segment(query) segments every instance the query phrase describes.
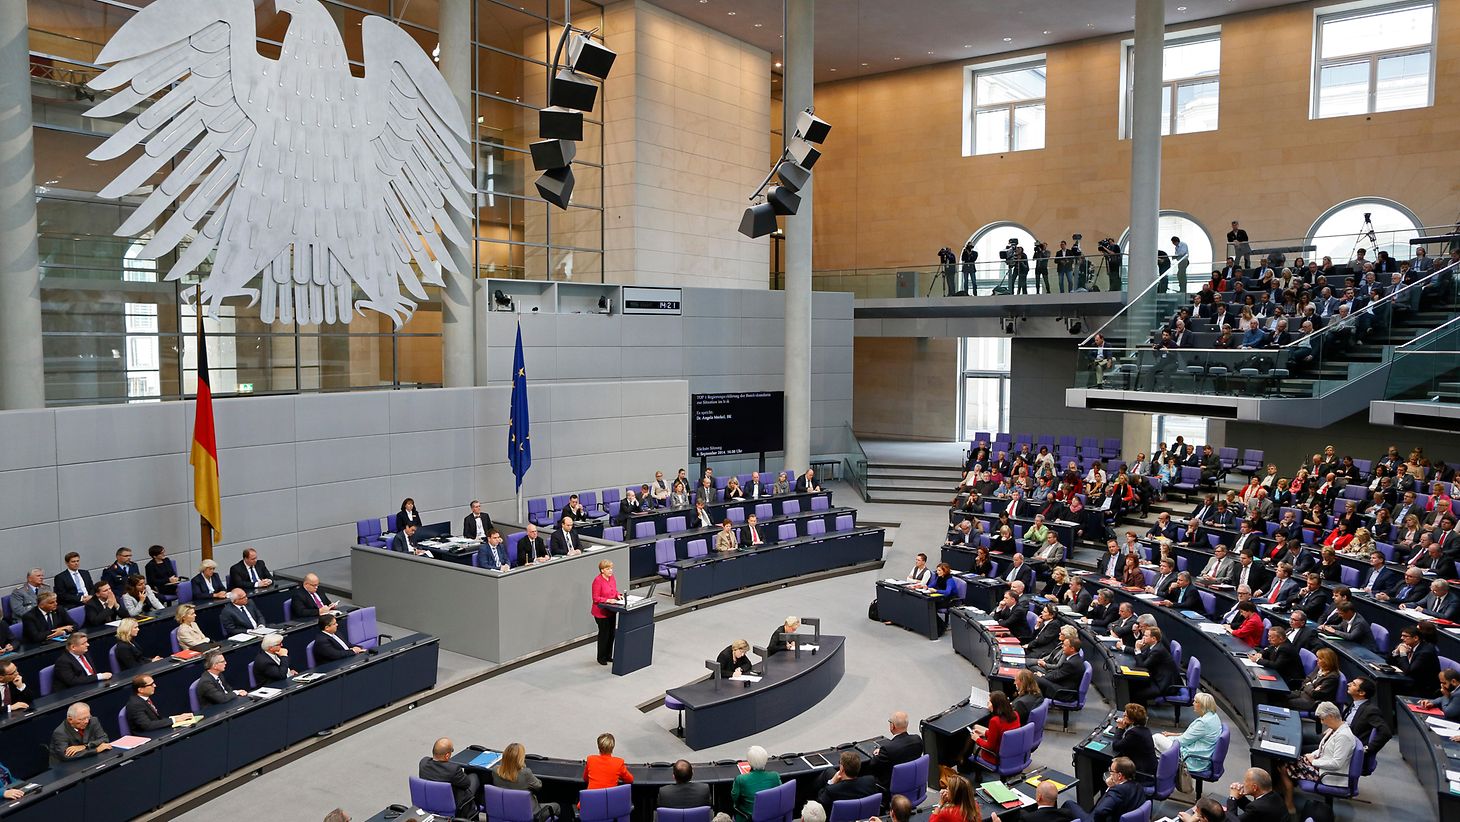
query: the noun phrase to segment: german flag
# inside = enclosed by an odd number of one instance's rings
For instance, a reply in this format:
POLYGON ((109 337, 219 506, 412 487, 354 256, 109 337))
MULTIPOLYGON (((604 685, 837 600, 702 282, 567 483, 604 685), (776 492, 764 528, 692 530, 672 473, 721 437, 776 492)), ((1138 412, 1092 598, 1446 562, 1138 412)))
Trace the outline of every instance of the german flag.
POLYGON ((200 316, 198 331, 198 366, 194 434, 189 461, 194 471, 194 505, 204 522, 212 529, 214 542, 221 540, 221 503, 219 485, 219 473, 206 342, 200 316))

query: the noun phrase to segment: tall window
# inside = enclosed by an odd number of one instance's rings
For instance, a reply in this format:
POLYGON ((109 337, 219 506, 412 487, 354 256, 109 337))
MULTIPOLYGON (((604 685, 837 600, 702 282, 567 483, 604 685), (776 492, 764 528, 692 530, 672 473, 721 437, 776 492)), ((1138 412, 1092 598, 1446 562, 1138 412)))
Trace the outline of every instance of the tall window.
POLYGON ((1306 243, 1316 247, 1315 258, 1331 257, 1335 264, 1341 265, 1353 259, 1358 248, 1365 249, 1366 259, 1372 261, 1381 249, 1398 260, 1409 259, 1411 248, 1408 240, 1420 234, 1421 222, 1410 210, 1397 202, 1376 198, 1360 198, 1338 204, 1322 214, 1309 230, 1306 243))
POLYGON ((1009 431, 1008 411, 1010 354, 1010 338, 979 337, 963 339, 960 351, 961 430, 963 439, 972 439, 977 431, 1009 431))
MULTIPOLYGON (((1214 33, 1168 41, 1163 48, 1161 132, 1163 136, 1217 130, 1218 124, 1220 53, 1220 33, 1214 33)), ((1133 105, 1133 82, 1134 46, 1126 46, 1126 95, 1124 136, 1130 136, 1133 105)))
POLYGON ((966 78, 969 117, 965 124, 964 156, 1001 153, 1044 148, 1045 125, 1046 65, 1042 55, 1034 59, 1015 64, 1000 64, 969 68, 966 78))
POLYGON ((1207 418, 1198 416, 1153 415, 1152 426, 1152 439, 1148 453, 1154 453, 1157 444, 1163 442, 1170 445, 1177 436, 1183 436, 1185 444, 1198 446, 1206 443, 1207 433, 1207 418))
MULTIPOLYGON (((1171 258, 1173 266, 1180 265, 1171 238, 1178 237, 1187 247, 1187 292, 1199 291, 1202 284, 1206 281, 1214 267, 1220 267, 1221 262, 1209 234, 1192 216, 1184 212, 1163 209, 1159 214, 1157 241, 1158 249, 1167 253, 1171 258)), ((1118 241, 1122 248, 1128 249, 1130 230, 1128 226, 1118 241)), ((1174 289, 1177 282, 1174 271, 1170 284, 1174 289)))
MULTIPOLYGON (((1007 274, 1003 262, 999 256, 999 252, 1007 250, 1009 239, 1017 239, 1027 255, 1033 255, 1035 238, 1025 227, 1016 223, 1000 221, 983 226, 970 238, 978 255, 977 269, 980 280, 985 281, 1001 279, 1007 274)), ((960 253, 962 249, 954 249, 960 253)))
POLYGON ((1433 104, 1435 8, 1431 1, 1319 14, 1317 19, 1312 117, 1323 118, 1425 107, 1433 104))

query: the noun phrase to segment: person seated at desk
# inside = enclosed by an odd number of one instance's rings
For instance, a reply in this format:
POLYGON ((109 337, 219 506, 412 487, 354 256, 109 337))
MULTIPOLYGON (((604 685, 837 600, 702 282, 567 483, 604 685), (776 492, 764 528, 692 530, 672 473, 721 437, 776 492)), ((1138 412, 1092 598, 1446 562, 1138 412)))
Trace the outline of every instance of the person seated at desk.
POLYGON ((700 483, 696 486, 694 494, 694 500, 696 504, 708 505, 715 504, 718 500, 718 494, 711 478, 707 475, 701 479, 700 483))
POLYGON ((1067 801, 1063 807, 1073 812, 1084 822, 1118 822, 1122 816, 1142 806, 1146 800, 1143 787, 1136 779, 1135 765, 1128 757, 1118 756, 1113 759, 1105 779, 1106 790, 1091 810, 1087 811, 1079 807, 1074 800, 1067 801))
POLYGON ((550 818, 562 816, 562 809, 558 803, 539 803, 538 794, 543 786, 541 781, 526 765, 525 747, 520 742, 512 742, 506 746, 497 765, 489 772, 493 787, 509 790, 524 791, 529 795, 533 822, 543 822, 550 818))
POLYGON ((1354 590, 1360 591, 1371 594, 1379 598, 1379 594, 1384 594, 1395 586, 1402 578, 1401 573, 1388 567, 1383 553, 1376 549, 1368 554, 1369 567, 1361 572, 1354 590))
POLYGON ((749 747, 746 758, 749 770, 736 776, 732 784, 731 793, 733 815, 737 822, 749 822, 753 815, 756 793, 776 787, 781 784, 781 776, 777 773, 765 770, 769 756, 763 747, 754 745, 749 747))
POLYGON ((1033 670, 1026 668, 1020 668, 1016 674, 1014 680, 1014 698, 1012 702, 1013 709, 1018 716, 1020 725, 1026 724, 1029 720, 1029 714, 1043 702, 1044 696, 1039 687, 1037 677, 1033 670))
POLYGON ((1084 661, 1078 656, 1081 646, 1080 639, 1065 637, 1062 648, 1064 659, 1059 665, 1047 669, 1043 675, 1036 675, 1036 681, 1045 697, 1061 701, 1071 701, 1075 698, 1084 670, 1084 661))
POLYGON ((1153 743, 1158 755, 1163 754, 1176 742, 1180 745, 1181 767, 1188 772, 1204 772, 1208 770, 1223 726, 1217 711, 1214 697, 1206 691, 1199 691, 1193 698, 1193 708, 1194 717, 1185 730, 1178 732, 1172 731, 1153 735, 1153 743))
POLYGON ((1337 583, 1341 581, 1343 565, 1340 561, 1337 553, 1333 548, 1325 546, 1321 549, 1319 563, 1315 570, 1325 582, 1337 583))
POLYGON ((633 516, 642 512, 644 508, 639 496, 633 489, 627 489, 624 498, 620 503, 617 522, 621 526, 627 527, 633 516))
POLYGON ((1106 554, 1100 557, 1095 570, 1105 580, 1118 580, 1124 572, 1125 566, 1125 560, 1118 543, 1115 539, 1107 539, 1106 544, 1106 554))
POLYGON ((1158 572, 1155 580, 1152 584, 1144 586, 1145 592, 1164 597, 1168 597, 1174 592, 1178 577, 1177 564, 1175 558, 1167 556, 1160 559, 1158 565, 1158 572))
POLYGON ((954 774, 949 774, 943 778, 938 804, 929 818, 928 822, 980 822, 983 818, 981 814, 973 787, 964 777, 954 774))
POLYGON ((1092 596, 1086 588, 1082 577, 1070 575, 1068 587, 1059 599, 1059 604, 1067 606, 1073 610, 1076 614, 1082 616, 1086 614, 1091 606, 1092 596))
POLYGON ((1255 562, 1255 556, 1253 551, 1245 549, 1235 553, 1237 565, 1234 583, 1237 587, 1245 586, 1252 590, 1260 588, 1266 584, 1268 573, 1261 565, 1255 562))
POLYGON ((1430 593, 1421 600, 1400 606, 1406 611, 1418 611, 1430 616, 1450 621, 1455 621, 1460 618, 1460 600, 1450 589, 1449 583, 1443 579, 1436 579, 1430 583, 1430 593))
POLYGON ((1323 579, 1316 571, 1310 571, 1307 575, 1306 586, 1280 605, 1287 609, 1304 611, 1310 619, 1318 619, 1327 607, 1331 596, 1328 590, 1322 586, 1323 579))
POLYGON ((1274 670, 1283 681, 1292 689, 1297 689, 1301 684, 1305 676, 1298 648, 1288 641, 1286 630, 1278 624, 1268 629, 1268 645, 1259 651, 1247 655, 1251 661, 1260 663, 1274 670))
POLYGON ((278 634, 270 634, 262 639, 260 650, 253 661, 254 677, 261 686, 284 681, 296 675, 296 671, 289 667, 287 656, 288 652, 283 643, 283 637, 278 634))
POLYGON ((510 560, 503 544, 503 539, 500 533, 495 528, 488 532, 486 540, 479 548, 476 553, 477 567, 488 570, 510 570, 510 560))
POLYGON ((114 651, 118 667, 123 672, 131 670, 149 662, 159 661, 162 657, 147 655, 136 646, 135 639, 139 631, 139 623, 131 617, 121 620, 115 631, 116 640, 114 651))
POLYGON ((776 481, 772 484, 771 493, 777 496, 789 494, 791 490, 791 486, 788 479, 786 472, 783 471, 778 473, 776 481))
POLYGON ((1293 578, 1293 566, 1286 562, 1278 564, 1274 577, 1265 589, 1259 589, 1254 592, 1254 599, 1259 602, 1275 606, 1280 606, 1299 594, 1301 584, 1293 578))
POLYGON ((769 496, 771 489, 762 479, 759 471, 753 471, 748 482, 743 490, 747 499, 756 500, 769 496))
POLYGON ((1181 816, 1181 822, 1202 822, 1209 818, 1224 822, 1290 822, 1291 817, 1281 797, 1273 789, 1272 777, 1262 768, 1248 768, 1242 782, 1234 782, 1229 788, 1229 800, 1225 809, 1211 797, 1203 798, 1194 808, 1201 816, 1189 816, 1184 812, 1181 816), (1212 804, 1218 816, 1210 816, 1212 804))
POLYGON ((115 593, 124 590, 126 579, 131 576, 141 574, 141 570, 132 560, 132 552, 130 548, 122 547, 117 549, 115 553, 114 562, 102 571, 101 580, 109 583, 115 593))
POLYGON ((580 501, 579 495, 575 494, 571 494, 567 503, 560 511, 560 518, 567 517, 571 517, 577 521, 585 521, 590 519, 590 514, 580 501))
POLYGON ((582 778, 586 785, 586 790, 594 790, 632 783, 634 778, 622 759, 613 755, 616 744, 615 738, 610 732, 598 735, 596 742, 598 753, 587 757, 585 763, 582 778))
POLYGON ((1227 624, 1233 636, 1252 648, 1258 648, 1261 644, 1264 629, 1262 618, 1251 599, 1238 603, 1234 609, 1235 615, 1227 624))
POLYGON ((240 588, 235 588, 229 592, 229 604, 221 609, 219 615, 221 629, 226 637, 247 633, 251 630, 265 626, 265 621, 257 606, 250 602, 244 590, 240 588))
POLYGON ((489 533, 493 528, 493 523, 489 515, 483 512, 480 500, 472 500, 470 504, 470 511, 463 521, 461 533, 464 538, 485 541, 489 533))
POLYGON ((291 614, 295 620, 314 619, 325 613, 333 613, 337 611, 336 607, 331 601, 326 593, 321 590, 318 576, 310 571, 303 579, 299 588, 291 594, 291 614))
POLYGON ((564 517, 560 519, 559 527, 552 535, 549 542, 550 546, 550 553, 554 556, 567 556, 579 554, 582 549, 579 536, 574 532, 574 519, 570 517, 564 517))
POLYGON ((1305 649, 1314 653, 1320 645, 1316 629, 1310 623, 1305 612, 1301 610, 1294 610, 1289 616, 1287 634, 1289 643, 1300 649, 1305 649))
POLYGON ((1123 756, 1131 759, 1142 782, 1154 782, 1157 766, 1157 760, 1152 733, 1147 725, 1148 717, 1146 707, 1139 703, 1133 702, 1126 705, 1123 712, 1115 721, 1113 735, 1112 752, 1117 756, 1123 756))
POLYGON ((1175 587, 1170 590, 1164 599, 1160 600, 1157 604, 1167 607, 1173 607, 1183 609, 1197 609, 1201 607, 1197 591, 1192 584, 1192 578, 1190 573, 1184 571, 1177 574, 1175 587))
POLYGON ((518 566, 524 566, 548 561, 552 555, 547 543, 539 534, 538 527, 532 523, 528 523, 524 528, 524 535, 518 542, 518 566))
POLYGON ((1109 590, 1102 588, 1097 593, 1085 613, 1085 617, 1089 620, 1091 628, 1098 634, 1108 633, 1110 626, 1118 617, 1118 608, 1114 605, 1112 596, 1109 590))
POLYGON ((1146 531, 1146 538, 1153 540, 1163 538, 1175 543, 1178 536, 1178 528, 1172 520, 1168 512, 1163 511, 1158 514, 1157 521, 1146 531))
POLYGON ((333 613, 320 616, 319 622, 320 632, 314 641, 315 645, 314 655, 317 664, 322 664, 365 652, 363 648, 349 644, 339 633, 339 620, 333 613))
POLYGON ((1146 672, 1148 676, 1130 682, 1131 700, 1145 706, 1151 699, 1163 696, 1180 684, 1180 672, 1165 642, 1160 627, 1150 626, 1145 628, 1136 644, 1135 659, 1137 668, 1146 672))
POLYGON ((740 500, 745 500, 745 492, 741 487, 737 477, 732 476, 728 478, 723 497, 725 501, 740 500))
POLYGON ((22 618, 22 639, 28 643, 38 643, 73 632, 76 627, 65 610, 60 608, 57 595, 49 591, 45 591, 38 595, 37 605, 22 618))
POLYGON ((751 548, 757 548, 769 543, 771 535, 768 531, 763 533, 756 515, 752 513, 747 515, 745 525, 740 529, 739 544, 751 548))
POLYGON ((1027 590, 1033 587, 1035 580, 1035 573, 1033 567, 1025 563, 1025 556, 1021 553, 1015 553, 1012 557, 1010 567, 1000 575, 1003 580, 1011 583, 1017 581, 1022 582, 1027 590))
POLYGON ((1022 540, 1024 547, 1037 549, 1045 544, 1049 529, 1045 524, 1045 517, 1041 514, 1036 514, 1034 518, 1034 524, 1024 531, 1022 540))
POLYGON ((795 634, 801 625, 801 619, 797 616, 789 616, 784 619, 783 625, 774 630, 766 647, 769 655, 785 650, 794 650, 796 646, 795 639, 782 638, 781 634, 795 634))
POLYGON ((927 567, 927 555, 924 553, 917 553, 915 560, 915 564, 908 574, 905 579, 916 586, 927 586, 931 578, 932 571, 927 567))
POLYGON ((1237 567, 1235 561, 1230 557, 1226 546, 1219 543, 1214 549, 1214 555, 1206 564, 1198 578, 1202 583, 1210 585, 1231 585, 1236 576, 1237 567))
POLYGON ((1006 591, 991 616, 994 620, 1022 643, 1028 642, 1032 638, 1027 619, 1028 606, 1020 600, 1019 594, 1012 589, 1006 591))
POLYGON ((648 484, 650 494, 641 498, 641 503, 647 507, 665 507, 670 493, 670 485, 666 482, 662 471, 656 471, 654 481, 648 484))
POLYGON ((1317 661, 1313 671, 1305 677, 1299 689, 1288 694, 1286 704, 1290 709, 1306 712, 1313 711, 1320 702, 1336 702, 1339 682, 1338 659, 1337 653, 1329 647, 1319 648, 1316 654, 1317 661))
POLYGON ((26 580, 14 589, 10 595, 11 609, 14 619, 19 620, 35 608, 40 594, 52 591, 51 587, 44 582, 45 578, 44 570, 40 568, 33 568, 28 572, 26 580))
POLYGON ((443 737, 434 742, 430 756, 422 758, 418 764, 418 779, 445 783, 451 786, 453 799, 456 805, 454 816, 475 820, 482 791, 479 775, 469 771, 462 765, 451 760, 454 754, 454 742, 449 738, 443 737))
MULTIPOLYGON (((221 600, 227 598, 227 588, 222 578, 218 575, 216 562, 210 559, 202 561, 199 566, 199 573, 190 580, 194 600, 205 601, 210 599, 221 600)), ((393 546, 391 550, 404 550, 397 549, 393 546)))
POLYGON ((881 791, 873 775, 862 773, 862 762, 860 753, 853 749, 841 752, 839 759, 839 767, 818 793, 818 800, 825 808, 832 808, 835 801, 859 799, 880 794, 881 791))
POLYGON ((1440 668, 1437 650, 1433 641, 1436 630, 1433 622, 1425 622, 1418 625, 1407 625, 1401 631, 1401 641, 1391 653, 1391 664, 1409 676, 1409 682, 1396 683, 1396 692, 1403 695, 1425 698, 1434 698, 1438 691, 1438 675, 1440 668))
POLYGON ((667 498, 668 502, 667 508, 672 509, 680 509, 690 506, 690 497, 687 491, 687 486, 682 482, 676 481, 671 492, 667 498))
POLYGON ((85 633, 71 633, 67 638, 64 652, 56 660, 54 667, 54 682, 56 690, 60 690, 109 680, 113 676, 109 671, 99 670, 88 657, 89 638, 85 633))
POLYGON ((21 780, 15 779, 11 771, 0 763, 0 791, 0 797, 9 801, 16 801, 22 799, 26 794, 23 786, 30 783, 30 780, 21 780))
POLYGON ((93 597, 94 585, 89 571, 81 568, 81 561, 79 553, 73 551, 67 553, 64 558, 66 569, 58 573, 53 580, 53 589, 57 596, 60 607, 67 610, 83 605, 93 597))
POLYGON ((673 784, 660 787, 657 794, 656 808, 685 809, 712 806, 711 787, 705 783, 693 782, 693 765, 686 760, 680 759, 673 763, 672 772, 675 780, 673 784))
POLYGON ((976 725, 970 728, 969 751, 976 749, 976 764, 991 768, 998 762, 1001 740, 1004 733, 1021 727, 1021 720, 1005 693, 1000 690, 990 692, 986 706, 989 713, 988 725, 976 725))
POLYGON ((1134 554, 1125 554, 1121 574, 1119 578, 1121 583, 1125 587, 1135 589, 1141 589, 1145 587, 1146 580, 1141 568, 1139 557, 1134 554))
POLYGON ((733 553, 739 549, 739 544, 733 521, 727 518, 722 521, 720 530, 715 535, 715 551, 719 553, 733 553))
POLYGON ((1338 708, 1332 702, 1321 702, 1314 710, 1315 717, 1324 729, 1316 750, 1312 753, 1302 755, 1297 761, 1283 765, 1278 770, 1280 791, 1288 808, 1293 809, 1293 792, 1295 783, 1300 780, 1320 781, 1332 787, 1342 788, 1348 786, 1350 762, 1357 740, 1349 725, 1345 723, 1338 708))
POLYGON ((252 594, 269 587, 275 583, 267 566, 259 557, 258 552, 251 547, 243 549, 240 562, 231 566, 228 577, 229 588, 240 588, 252 594))
POLYGON ((1351 601, 1339 602, 1330 616, 1317 630, 1319 635, 1356 643, 1372 651, 1377 651, 1369 622, 1357 612, 1351 601))
POLYGON ((177 623, 176 635, 179 648, 196 650, 213 644, 197 624, 196 606, 188 602, 178 606, 175 616, 177 623))
POLYGON ((131 575, 125 582, 121 602, 124 613, 129 616, 136 617, 152 612, 162 610, 164 606, 160 599, 149 585, 144 577, 140 575, 131 575))
POLYGON ((152 700, 156 690, 156 683, 152 676, 144 674, 133 677, 131 683, 132 693, 125 706, 124 713, 131 732, 135 734, 172 728, 176 722, 189 720, 194 715, 189 712, 171 716, 162 715, 152 700))
POLYGON ((741 639, 736 639, 719 653, 717 660, 722 678, 728 678, 735 674, 744 675, 753 673, 753 664, 748 657, 750 646, 747 640, 741 639))
POLYGON ((1254 555, 1262 551, 1261 534, 1254 526, 1254 520, 1244 519, 1239 523, 1237 536, 1234 541, 1231 554, 1234 557, 1244 552, 1249 552, 1254 555))
POLYGON ((871 758, 863 770, 873 777, 882 792, 886 793, 895 767, 918 759, 923 754, 923 743, 921 737, 908 733, 909 719, 907 712, 898 710, 891 713, 888 719, 888 731, 890 736, 883 740, 874 748, 871 758))
POLYGON ((0 661, 0 717, 8 716, 13 713, 27 710, 33 700, 38 694, 38 688, 35 692, 25 683, 16 665, 9 661, 0 661))
POLYGON ((111 587, 110 583, 101 582, 96 585, 94 595, 84 606, 85 611, 84 624, 88 627, 98 627, 121 619, 124 615, 122 607, 111 587))
MULTIPOLYGON (((1009 555, 1016 551, 1016 543, 1009 525, 1002 525, 997 530, 995 535, 991 537, 988 551, 998 552, 1005 555, 1009 555)), ((989 574, 990 570, 979 571, 975 568, 975 573, 989 574)), ((982 551, 981 545, 979 551, 987 560, 987 552, 982 551)))
POLYGON ((795 485, 795 491, 798 493, 814 493, 822 491, 822 489, 817 482, 814 469, 808 468, 804 474, 797 478, 795 485))
POLYGON ((1058 534, 1050 530, 1046 537, 1043 544, 1030 562, 1040 563, 1047 566, 1055 565, 1064 561, 1066 556, 1066 547, 1059 542, 1058 534))
MULTIPOLYGON (((1231 608, 1220 616, 1212 615, 1213 619, 1233 630, 1239 627, 1245 622, 1246 614, 1238 609, 1242 602, 1252 601, 1253 597, 1251 590, 1247 585, 1239 584, 1236 588, 1236 601, 1231 608)), ((1250 647, 1257 647, 1254 643, 1250 647)))
POLYGON ((1061 624, 1058 619, 1056 605, 1052 603, 1045 603, 1037 613, 1035 633, 1026 646, 1026 657, 1041 657, 1061 647, 1061 624))
POLYGON ((160 545, 154 545, 149 548, 149 561, 144 567, 145 576, 148 586, 161 595, 170 596, 175 595, 178 586, 182 581, 178 574, 175 562, 167 557, 167 551, 165 547, 160 545))
POLYGON ((413 499, 408 497, 403 500, 399 511, 396 517, 396 526, 397 532, 404 530, 407 525, 413 525, 418 527, 423 524, 420 516, 413 499))
POLYGON ((1275 545, 1266 562, 1275 569, 1285 562, 1290 565, 1295 573, 1303 573, 1312 567, 1316 562, 1312 556, 1304 552, 1300 538, 1291 538, 1280 529, 1274 536, 1275 545))
POLYGON ((68 761, 96 755, 112 749, 109 738, 99 722, 93 721, 89 705, 83 702, 76 702, 69 706, 64 720, 53 733, 48 746, 49 762, 52 767, 68 761))
POLYGON ((418 527, 414 524, 408 524, 395 534, 390 545, 391 551, 423 556, 431 556, 429 551, 416 545, 414 541, 414 537, 418 527))
POLYGON ((1376 599, 1398 606, 1421 601, 1429 591, 1429 585, 1425 582, 1423 572, 1413 565, 1405 569, 1403 578, 1396 583, 1390 590, 1375 594, 1376 599))
POLYGON ((204 672, 197 681, 197 694, 200 704, 213 705, 225 704, 237 698, 247 696, 247 691, 231 688, 224 676, 227 666, 227 660, 221 652, 215 650, 208 653, 204 659, 204 672))
POLYGON ((705 503, 702 499, 697 499, 694 505, 694 509, 690 514, 688 526, 692 529, 706 529, 715 527, 711 519, 705 503))
POLYGON ((947 563, 939 563, 927 587, 929 593, 941 595, 947 599, 947 603, 940 603, 939 607, 953 607, 959 604, 957 590, 953 580, 952 569, 947 563))
POLYGON ((1046 598, 1053 600, 1057 603, 1069 589, 1069 572, 1062 566, 1056 566, 1050 572, 1050 578, 1046 582, 1042 594, 1046 598))
POLYGON ((1116 611, 1116 617, 1109 626, 1109 634, 1117 638, 1119 647, 1133 652, 1138 630, 1141 628, 1139 620, 1134 613, 1132 604, 1128 602, 1121 602, 1116 611))
POLYGON ((964 519, 950 529, 944 544, 973 548, 978 546, 980 542, 980 535, 974 528, 973 519, 964 519))
POLYGON ((1427 709, 1437 709, 1442 711, 1444 718, 1453 722, 1460 721, 1460 672, 1450 667, 1439 672, 1439 685, 1440 695, 1433 699, 1424 699, 1419 702, 1419 707, 1427 709))

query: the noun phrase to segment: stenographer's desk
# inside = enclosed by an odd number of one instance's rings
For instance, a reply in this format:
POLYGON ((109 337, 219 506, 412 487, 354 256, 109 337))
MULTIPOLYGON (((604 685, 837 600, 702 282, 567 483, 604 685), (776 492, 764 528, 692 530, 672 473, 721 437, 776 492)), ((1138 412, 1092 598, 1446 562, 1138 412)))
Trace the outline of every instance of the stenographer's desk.
POLYGON ((821 635, 817 652, 784 650, 766 657, 761 664, 761 681, 749 683, 713 678, 670 690, 666 693, 684 704, 684 738, 689 747, 697 750, 753 735, 789 720, 810 709, 828 695, 842 678, 845 668, 844 637, 821 635))
MULTIPOLYGON (((351 561, 353 600, 376 603, 379 620, 420 629, 439 637, 443 647, 496 663, 504 662, 594 634, 597 628, 590 614, 591 586, 601 560, 613 561, 617 574, 628 568, 628 551, 623 545, 585 538, 581 542, 590 549, 579 554, 505 571, 495 571, 361 545, 352 546, 351 561)), ((619 591, 628 590, 628 580, 620 575, 619 591)))
POLYGON ((878 580, 875 585, 875 595, 880 619, 919 634, 930 640, 939 639, 937 610, 945 599, 942 595, 914 585, 904 580, 898 581, 878 580))
MULTIPOLYGON (((0 817, 9 820, 95 820, 102 822, 135 817, 312 735, 436 685, 438 651, 435 638, 418 633, 381 645, 376 652, 324 664, 313 670, 325 676, 310 683, 291 681, 280 685, 281 694, 262 700, 246 698, 204 709, 204 720, 193 727, 136 734, 154 741, 127 751, 115 749, 99 755, 62 764, 30 777, 41 789, 20 800, 0 805, 0 817)), ((182 708, 159 688, 159 710, 167 715, 187 711, 185 688, 182 708)), ((102 721, 112 739, 116 713, 104 717, 93 710, 93 721, 102 721)))
POLYGON ((1432 716, 1417 711, 1415 698, 1403 697, 1399 700, 1396 733, 1401 754, 1413 769, 1423 789, 1424 794, 1437 819, 1451 820, 1460 818, 1460 791, 1452 790, 1454 783, 1447 775, 1460 770, 1460 743, 1450 741, 1448 736, 1435 733, 1427 722, 1432 716))
POLYGON ((883 552, 884 529, 862 529, 804 537, 758 548, 718 554, 713 552, 702 558, 677 561, 678 572, 675 582, 675 603, 682 604, 765 583, 790 579, 804 575, 881 560, 883 552))

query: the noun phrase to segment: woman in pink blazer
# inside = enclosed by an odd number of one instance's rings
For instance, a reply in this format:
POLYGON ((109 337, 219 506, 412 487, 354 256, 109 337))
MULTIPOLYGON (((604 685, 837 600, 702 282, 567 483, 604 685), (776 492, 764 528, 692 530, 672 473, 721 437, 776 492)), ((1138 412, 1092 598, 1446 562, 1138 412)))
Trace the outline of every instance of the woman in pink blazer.
POLYGON ((601 604, 618 600, 620 596, 613 573, 613 563, 607 559, 599 562, 599 575, 594 578, 592 585, 592 604, 591 613, 598 626, 597 657, 598 664, 607 665, 611 660, 615 618, 614 614, 601 608, 601 604))

